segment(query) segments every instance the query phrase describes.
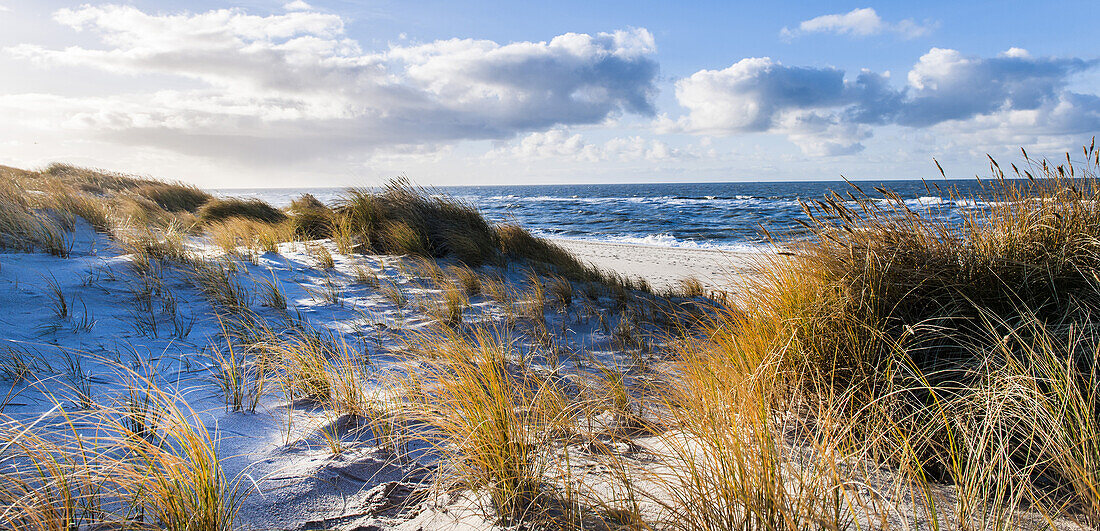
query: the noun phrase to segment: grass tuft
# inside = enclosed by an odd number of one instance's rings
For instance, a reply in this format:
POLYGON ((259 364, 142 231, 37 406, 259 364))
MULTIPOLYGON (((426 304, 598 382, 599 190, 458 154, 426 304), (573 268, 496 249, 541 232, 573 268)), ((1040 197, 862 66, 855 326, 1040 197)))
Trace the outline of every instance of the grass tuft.
POLYGON ((210 223, 224 221, 233 218, 243 218, 271 224, 283 222, 287 217, 285 213, 258 199, 222 198, 214 198, 205 203, 199 210, 198 215, 203 222, 210 223))

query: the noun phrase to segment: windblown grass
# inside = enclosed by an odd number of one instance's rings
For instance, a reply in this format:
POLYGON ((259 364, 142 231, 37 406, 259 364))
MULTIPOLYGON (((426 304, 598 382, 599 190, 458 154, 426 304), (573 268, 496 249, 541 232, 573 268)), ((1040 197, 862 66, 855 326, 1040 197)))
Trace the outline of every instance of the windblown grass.
POLYGON ((81 191, 101 195, 132 190, 143 185, 156 184, 160 182, 124 173, 98 169, 80 167, 64 163, 51 163, 41 174, 58 180, 81 191))
MULTIPOLYGON (((805 205, 812 238, 789 244, 795 256, 772 258, 747 288, 743 306, 712 323, 701 356, 693 355, 676 365, 687 380, 674 395, 690 415, 676 420, 708 456, 699 471, 689 468, 671 512, 699 529, 748 518, 764 528, 792 522, 839 525, 834 512, 798 491, 790 498, 789 478, 805 475, 787 468, 780 432, 804 431, 804 443, 826 456, 862 455, 895 468, 899 480, 920 493, 916 510, 934 525, 1001 529, 1022 525, 1024 512, 1038 513, 1040 519, 1069 514, 1097 518, 1097 480, 1088 469, 1096 459, 1094 438, 1100 407, 1095 391, 1097 332, 1095 319, 1100 258, 1100 190, 1096 182, 1097 151, 1085 148, 1084 163, 1056 165, 1026 159, 1018 180, 1006 179, 995 162, 981 197, 957 199, 978 204, 960 224, 936 221, 909 208, 900 197, 884 189, 874 198, 853 185, 848 196, 833 195, 805 205), (943 480, 957 489, 953 503, 937 502, 928 485, 943 480), (773 423, 774 417, 809 419, 794 428, 773 423), (712 499, 708 493, 722 494, 732 484, 731 499, 712 499)), ((846 480, 827 468, 808 485, 813 499, 844 505, 837 482, 846 480)))
POLYGON ((281 222, 288 218, 286 214, 263 201, 258 199, 216 198, 208 201, 198 210, 198 215, 201 220, 207 223, 222 221, 232 218, 243 218, 272 224, 281 222))
POLYGON ((215 443, 198 415, 186 407, 180 397, 161 390, 158 385, 125 368, 118 367, 130 380, 133 400, 117 408, 102 407, 77 413, 66 411, 58 401, 51 411, 25 423, 6 418, 0 420, 0 521, 4 527, 15 529, 57 529, 93 526, 176 529, 232 529, 242 494, 239 483, 225 478, 215 451, 215 443), (45 433, 35 429, 38 424, 60 421, 57 428, 45 433))
POLYGON ((314 240, 328 238, 333 235, 334 220, 332 210, 323 203, 310 194, 304 194, 292 202, 289 208, 291 215, 290 220, 296 235, 307 240, 314 240))
POLYGON ((133 192, 152 201, 165 210, 171 212, 185 211, 194 213, 202 206, 213 198, 210 194, 192 185, 180 183, 158 183, 146 184, 136 187, 133 192))
POLYGON ((242 246, 248 253, 256 254, 274 252, 278 252, 278 243, 294 241, 295 235, 292 227, 286 223, 268 223, 242 217, 234 217, 210 224, 205 228, 212 241, 227 253, 237 253, 242 246))
POLYGON ((497 253, 496 234, 491 225, 472 207, 451 198, 435 197, 429 191, 415 187, 403 178, 389 183, 377 193, 362 189, 349 189, 336 207, 336 213, 359 246, 376 252, 436 257, 452 254, 465 263, 475 266, 495 258, 497 253))
POLYGON ((64 257, 68 256, 71 245, 62 226, 57 220, 45 213, 34 210, 26 199, 26 190, 12 182, 0 181, 0 248, 11 248, 30 251, 42 250, 54 255, 64 257))
POLYGON ((412 397, 423 420, 438 430, 438 437, 429 441, 447 456, 452 469, 444 484, 450 488, 459 487, 487 493, 489 513, 506 523, 536 522, 545 519, 546 474, 549 463, 537 455, 549 447, 540 443, 550 419, 541 417, 546 409, 536 406, 542 395, 538 384, 512 372, 509 367, 510 347, 488 331, 480 330, 469 340, 448 331, 441 336, 425 335, 415 340, 422 344, 413 347, 433 352, 433 360, 425 370, 412 375, 417 393, 412 397))

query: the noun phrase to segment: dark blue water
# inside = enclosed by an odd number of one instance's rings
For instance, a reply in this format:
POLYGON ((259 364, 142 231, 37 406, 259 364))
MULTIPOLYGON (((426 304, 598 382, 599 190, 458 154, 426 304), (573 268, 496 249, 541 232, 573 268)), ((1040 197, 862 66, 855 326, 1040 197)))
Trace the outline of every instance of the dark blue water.
MULTIPOLYGON (((831 189, 843 195, 853 190, 846 182, 825 182, 751 183, 624 184, 438 187, 431 190, 449 195, 473 205, 492 221, 514 221, 543 236, 673 246, 736 249, 759 246, 767 240, 763 228, 777 236, 797 234, 801 228, 796 219, 805 219, 799 201, 824 198, 831 189)), ((956 197, 982 197, 977 180, 927 183, 920 181, 891 181, 887 183, 855 183, 869 196, 882 197, 873 189, 877 186, 888 188, 901 196, 911 208, 931 217, 959 220, 966 211, 982 203, 956 197)), ((315 189, 256 189, 218 190, 220 195, 261 198, 278 206, 284 206, 297 196, 307 192, 326 202, 337 200, 343 189, 319 188, 315 189)))

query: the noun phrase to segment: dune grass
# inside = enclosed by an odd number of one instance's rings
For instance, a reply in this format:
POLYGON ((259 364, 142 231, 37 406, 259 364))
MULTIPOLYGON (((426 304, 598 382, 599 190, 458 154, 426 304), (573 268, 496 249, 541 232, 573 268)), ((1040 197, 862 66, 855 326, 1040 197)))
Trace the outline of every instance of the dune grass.
MULTIPOLYGON (((738 451, 717 459, 713 468, 690 470, 673 511, 681 518, 730 521, 743 515, 720 515, 728 507, 750 514, 770 495, 788 495, 777 471, 768 488, 780 490, 738 501, 714 499, 701 506, 696 499, 742 478, 723 475, 744 467, 740 446, 755 451, 783 443, 767 432, 792 432, 759 413, 759 429, 745 412, 758 411, 810 419, 819 426, 806 434, 811 447, 821 447, 820 431, 846 418, 853 422, 830 437, 896 470, 899 479, 923 493, 931 482, 943 481, 957 489, 954 503, 938 505, 927 495, 916 509, 935 524, 971 528, 1005 528, 1020 525, 1023 508, 1042 515, 1080 514, 1087 522, 1096 517, 1096 478, 1088 469, 1095 461, 1095 427, 1100 416, 1095 386, 1097 342, 1095 312, 1100 224, 1096 150, 1085 148, 1083 165, 1025 161, 1016 180, 1006 179, 995 162, 981 198, 961 198, 980 204, 959 224, 935 221, 914 211, 888 190, 879 190, 886 200, 872 198, 854 185, 847 196, 834 195, 805 205, 812 238, 790 244, 795 256, 772 258, 745 290, 744 306, 711 322, 701 355, 678 362, 678 372, 688 378, 676 393, 689 415, 676 420, 708 452, 738 451), (698 415, 714 407, 694 402, 711 394, 725 401, 750 391, 753 404, 737 407, 737 419, 698 415), (723 432, 749 428, 763 431, 749 434, 752 445, 730 444, 723 432)), ((800 498, 769 501, 761 509, 795 503, 788 522, 818 521, 821 516, 800 498)), ((754 474, 767 474, 772 465, 757 462, 754 474)), ((741 486, 736 496, 752 495, 757 486, 741 486)))
POLYGON ((233 218, 243 218, 271 224, 282 222, 287 218, 286 214, 272 206, 258 199, 220 198, 208 200, 198 211, 198 216, 203 222, 210 223, 224 221, 233 218))
POLYGON ((171 212, 185 211, 194 213, 202 206, 213 198, 210 194, 192 185, 181 183, 169 183, 159 182, 155 183, 144 184, 133 189, 134 193, 152 201, 165 210, 171 212))
MULTIPOLYGON (((442 291, 429 311, 438 323, 407 336, 411 368, 404 376, 404 414, 424 430, 415 434, 445 458, 437 479, 450 492, 472 492, 491 521, 534 528, 789 529, 905 528, 1002 529, 1100 523, 1100 325, 1095 318, 1100 298, 1100 153, 1088 146, 1079 162, 1022 161, 1007 177, 994 161, 980 197, 955 197, 974 206, 960 223, 938 221, 912 209, 888 189, 869 194, 858 188, 805 203, 807 238, 784 243, 792 254, 766 257, 744 287, 737 306, 715 305, 661 339, 646 334, 664 307, 630 291, 645 286, 583 265, 563 249, 512 225, 492 225, 467 206, 397 181, 378 192, 351 190, 333 210, 306 196, 292 204, 289 220, 207 213, 215 198, 198 211, 212 237, 227 249, 266 245, 259 240, 330 235, 340 249, 420 256, 413 273, 432 282, 399 284, 368 269, 356 274, 399 310, 420 287, 442 291), (561 309, 563 335, 575 308, 607 296, 613 301, 603 322, 608 340, 625 361, 620 367, 589 360, 566 369, 532 370, 529 356, 558 357, 549 340, 547 308, 561 309), (491 329, 462 321, 471 297, 482 295, 511 311, 515 303, 532 328, 491 329), (517 258, 531 268, 524 297, 501 280, 480 274, 477 266, 517 258), (433 259, 452 256, 463 265, 442 268, 433 259), (525 347, 511 340, 516 332, 536 339, 525 347)), ((5 478, 0 501, 18 509, 2 513, 7 527, 145 523, 172 528, 193 512, 206 529, 232 524, 238 488, 220 476, 210 438, 172 398, 138 382, 122 408, 97 407, 77 359, 68 369, 86 418, 127 443, 137 462, 77 447, 64 429, 55 439, 14 420, 0 425, 0 445, 33 466, 5 478), (140 517, 113 508, 111 495, 141 509, 140 517)), ((338 418, 389 417, 365 391, 373 370, 365 351, 290 317, 274 279, 263 299, 283 313, 285 327, 275 332, 249 311, 252 295, 241 287, 234 264, 188 258, 177 246, 182 231, 158 227, 125 233, 136 269, 155 286, 158 259, 175 257, 189 266, 189 278, 225 317, 224 345, 212 350, 215 379, 229 409, 254 410, 272 377, 280 381, 287 401, 310 400, 338 418)), ((64 222, 14 193, 0 191, 0 235, 16 235, 33 248, 49 248, 31 235, 48 224, 64 239, 64 222)), ((67 186, 128 192, 136 189, 104 173, 58 167, 49 174, 67 186)), ((104 219, 117 219, 125 207, 155 220, 168 208, 133 198, 109 204, 104 219)), ((35 360, 10 348, 1 370, 23 380, 37 369, 35 360)), ((68 187, 61 211, 84 217, 81 192, 68 187)), ((689 277, 675 296, 704 297, 703 284, 689 277)), ((323 432, 334 453, 345 450, 336 421, 323 432)), ((323 268, 336 265, 331 253, 318 245, 309 252, 323 268)), ((58 316, 73 311, 67 294, 55 292, 58 316)))
POLYGON ((243 492, 238 481, 225 478, 214 450, 215 442, 197 414, 187 408, 185 401, 127 368, 118 365, 117 369, 130 383, 130 400, 113 407, 103 405, 77 412, 68 411, 57 399, 52 410, 26 423, 0 417, 0 521, 4 527, 15 529, 61 529, 85 526, 176 529, 232 529, 243 492), (47 421, 58 426, 46 433, 33 428, 47 421))
POLYGON ((0 182, 0 248, 9 248, 28 251, 41 250, 57 256, 66 257, 71 249, 71 245, 61 224, 55 219, 47 214, 36 210, 28 203, 25 190, 13 182, 0 182))
POLYGON ((546 496, 546 460, 536 458, 549 447, 538 443, 549 420, 540 416, 545 410, 535 405, 541 398, 539 386, 516 375, 509 368, 510 346, 486 330, 478 330, 470 340, 448 332, 417 337, 413 348, 433 352, 426 369, 410 376, 414 382, 408 386, 418 391, 412 396, 420 418, 438 430, 438 436, 428 440, 447 457, 452 469, 444 485, 487 492, 489 502, 488 513, 508 524, 543 520, 541 499, 546 496))
POLYGON ((326 205, 310 194, 305 194, 292 201, 288 209, 291 215, 290 220, 296 235, 303 239, 310 240, 324 239, 333 236, 334 221, 332 210, 326 205))
POLYGON ((497 246, 494 228, 472 207, 451 198, 434 196, 429 190, 415 187, 407 179, 395 179, 377 192, 361 189, 349 189, 340 200, 335 210, 340 225, 346 228, 358 246, 377 252, 395 254, 408 254, 436 258, 451 254, 469 265, 476 266, 495 258, 497 246))
POLYGON ((278 223, 269 223, 245 217, 231 217, 224 220, 208 224, 205 228, 206 232, 214 243, 227 253, 232 254, 239 252, 241 248, 250 253, 255 254, 278 252, 279 243, 295 240, 294 228, 286 222, 278 223))

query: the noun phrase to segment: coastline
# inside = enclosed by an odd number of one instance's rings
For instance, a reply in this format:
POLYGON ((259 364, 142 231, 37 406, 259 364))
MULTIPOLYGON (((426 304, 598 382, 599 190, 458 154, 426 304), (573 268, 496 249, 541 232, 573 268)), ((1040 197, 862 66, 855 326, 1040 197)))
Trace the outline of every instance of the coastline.
POLYGON ((714 249, 701 249, 567 239, 551 239, 552 242, 568 250, 583 262, 590 263, 598 268, 646 280, 656 289, 677 288, 682 280, 694 276, 709 290, 733 291, 738 283, 738 279, 753 272, 755 266, 772 254, 768 251, 744 252, 714 249))

